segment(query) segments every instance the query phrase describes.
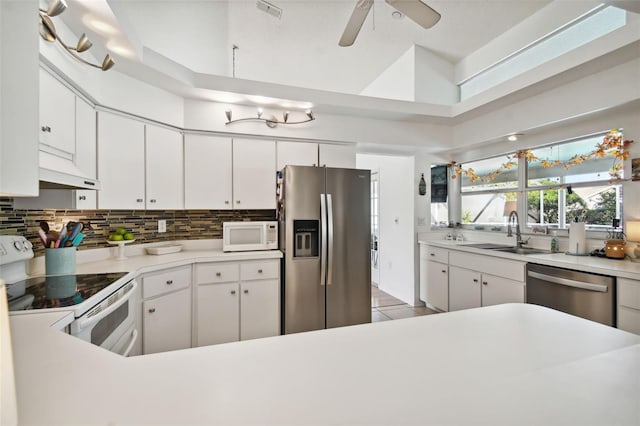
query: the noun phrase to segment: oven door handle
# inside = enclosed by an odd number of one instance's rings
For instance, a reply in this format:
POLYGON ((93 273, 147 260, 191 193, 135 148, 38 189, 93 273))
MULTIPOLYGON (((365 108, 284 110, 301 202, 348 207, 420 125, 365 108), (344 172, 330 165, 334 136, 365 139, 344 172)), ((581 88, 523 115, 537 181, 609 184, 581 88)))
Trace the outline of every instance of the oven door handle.
POLYGON ((530 277, 539 279, 548 282, 556 284, 578 288, 593 291, 601 292, 606 293, 608 290, 608 286, 604 285, 588 283, 583 282, 569 279, 556 277, 532 271, 528 271, 528 276, 530 277))
POLYGON ((127 357, 128 357, 132 350, 134 345, 138 339, 138 330, 134 328, 131 334, 131 340, 129 344, 125 350, 122 354, 122 356, 127 357))
POLYGON ((127 302, 128 302, 137 286, 137 282, 134 280, 131 287, 126 293, 122 294, 120 298, 115 302, 109 306, 105 309, 101 311, 94 316, 87 318, 80 319, 76 321, 76 329, 81 330, 86 328, 96 323, 117 309, 122 305, 127 302))

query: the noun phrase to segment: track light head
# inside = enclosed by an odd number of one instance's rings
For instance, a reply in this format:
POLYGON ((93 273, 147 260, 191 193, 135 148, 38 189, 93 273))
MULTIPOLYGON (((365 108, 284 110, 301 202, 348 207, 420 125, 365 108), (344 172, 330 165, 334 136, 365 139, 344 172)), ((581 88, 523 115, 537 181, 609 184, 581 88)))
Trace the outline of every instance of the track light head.
POLYGON ((315 120, 313 113, 310 109, 305 112, 307 119, 296 121, 289 121, 290 111, 284 111, 282 115, 283 119, 281 122, 273 114, 264 114, 262 107, 257 109, 257 117, 249 117, 232 120, 232 110, 225 110, 225 115, 227 119, 226 125, 242 121, 262 121, 270 128, 276 128, 279 124, 288 125, 293 125, 306 123, 315 120))
POLYGON ((106 71, 112 68, 115 64, 115 63, 109 54, 107 54, 104 59, 102 64, 101 69, 104 71, 106 71))
POLYGON ((57 37, 55 27, 53 23, 49 17, 40 13, 40 36, 47 41, 52 42, 56 41, 57 37))
POLYGON ((289 114, 288 110, 287 112, 286 110, 283 114, 283 119, 284 123, 287 123, 289 114))
POLYGON ((54 0, 49 6, 46 11, 45 13, 50 17, 54 17, 61 14, 62 13, 66 10, 67 6, 65 0, 54 0))
POLYGON ((307 110, 305 113, 307 116, 309 120, 314 120, 314 116, 312 111, 311 110, 307 110))
POLYGON ((92 43, 88 38, 85 33, 83 33, 77 43, 76 50, 78 52, 82 52, 86 51, 92 47, 92 43))
POLYGON ((225 113, 227 120, 227 122, 230 122, 232 119, 232 111, 230 110, 226 110, 225 113))

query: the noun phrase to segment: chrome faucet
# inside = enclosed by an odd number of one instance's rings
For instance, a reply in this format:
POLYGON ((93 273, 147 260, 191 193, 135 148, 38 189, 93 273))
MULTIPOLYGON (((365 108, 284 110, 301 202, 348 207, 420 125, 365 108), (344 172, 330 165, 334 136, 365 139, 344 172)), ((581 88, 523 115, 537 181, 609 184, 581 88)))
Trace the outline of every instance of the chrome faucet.
POLYGON ((519 220, 516 210, 512 210, 509 215, 507 225, 507 237, 513 236, 511 225, 513 217, 515 219, 516 237, 516 242, 517 248, 522 248, 523 245, 527 244, 529 239, 523 241, 520 228, 519 220))

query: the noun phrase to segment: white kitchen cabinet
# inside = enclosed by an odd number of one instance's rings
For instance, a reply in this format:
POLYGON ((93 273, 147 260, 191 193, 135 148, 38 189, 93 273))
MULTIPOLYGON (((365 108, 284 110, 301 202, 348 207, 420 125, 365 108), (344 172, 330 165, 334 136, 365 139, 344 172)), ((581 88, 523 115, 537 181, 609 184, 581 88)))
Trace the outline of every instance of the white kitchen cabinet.
POLYGON ((76 120, 75 132, 76 148, 75 165, 83 177, 95 179, 97 175, 97 145, 96 112, 93 106, 76 96, 76 120))
POLYGON ((300 142, 293 142, 277 141, 276 145, 277 149, 277 170, 280 171, 287 165, 318 166, 318 143, 300 142))
POLYGON ((186 209, 212 209, 219 210, 232 208, 233 195, 232 190, 232 142, 231 138, 204 135, 186 134, 184 140, 184 167, 185 177, 184 188, 186 209))
POLYGON ((617 328, 640 335, 640 281, 623 278, 617 278, 617 328))
POLYGON ((431 261, 427 261, 427 303, 432 306, 440 310, 445 312, 449 310, 448 278, 448 265, 439 262, 431 261))
POLYGON ((187 348, 191 348, 192 324, 191 266, 174 268, 142 276, 143 318, 142 340, 144 354, 154 353, 187 348))
POLYGON ((76 150, 75 133, 75 95, 59 81, 41 67, 40 72, 40 102, 39 106, 40 128, 40 143, 46 147, 50 148, 57 154, 71 159, 76 150))
POLYGON ((146 189, 146 209, 173 210, 184 208, 183 197, 184 186, 183 181, 183 143, 181 133, 170 129, 146 124, 145 143, 146 189))
POLYGON ((319 144, 318 148, 319 164, 321 166, 340 168, 356 168, 356 154, 355 145, 343 145, 319 144))
POLYGON ((143 353, 148 354, 190 348, 191 344, 191 290, 187 288, 149 300, 143 301, 143 353))
POLYGON ((276 209, 275 189, 276 185, 276 150, 275 141, 261 140, 233 139, 233 209, 276 209))
POLYGON ((79 190, 57 189, 41 189, 38 197, 27 197, 14 199, 13 205, 15 209, 30 209, 34 210, 43 209, 74 210, 95 210, 97 207, 97 191, 93 190, 79 190))
POLYGON ((510 279, 489 274, 483 273, 482 276, 482 291, 481 295, 482 299, 482 306, 487 306, 506 303, 524 303, 525 299, 525 283, 523 282, 510 279))
POLYGON ((513 280, 456 266, 450 266, 449 271, 449 305, 450 311, 507 303, 523 303, 525 286, 523 282, 513 280))
POLYGON ((195 273, 196 293, 196 320, 195 345, 200 346, 279 335, 280 331, 280 296, 279 259, 238 262, 219 262, 196 265, 195 273))
POLYGON ((102 187, 98 194, 98 209, 126 209, 137 210, 145 208, 145 133, 144 123, 110 113, 100 111, 98 117, 98 178, 102 187))

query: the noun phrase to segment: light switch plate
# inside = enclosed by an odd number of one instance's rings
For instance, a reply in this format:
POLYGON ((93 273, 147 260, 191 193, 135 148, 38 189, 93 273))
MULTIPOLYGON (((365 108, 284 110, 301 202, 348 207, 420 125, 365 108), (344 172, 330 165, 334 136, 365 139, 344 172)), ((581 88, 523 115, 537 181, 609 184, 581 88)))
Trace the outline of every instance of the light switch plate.
POLYGON ((158 233, 165 233, 166 231, 166 220, 158 220, 158 233))

